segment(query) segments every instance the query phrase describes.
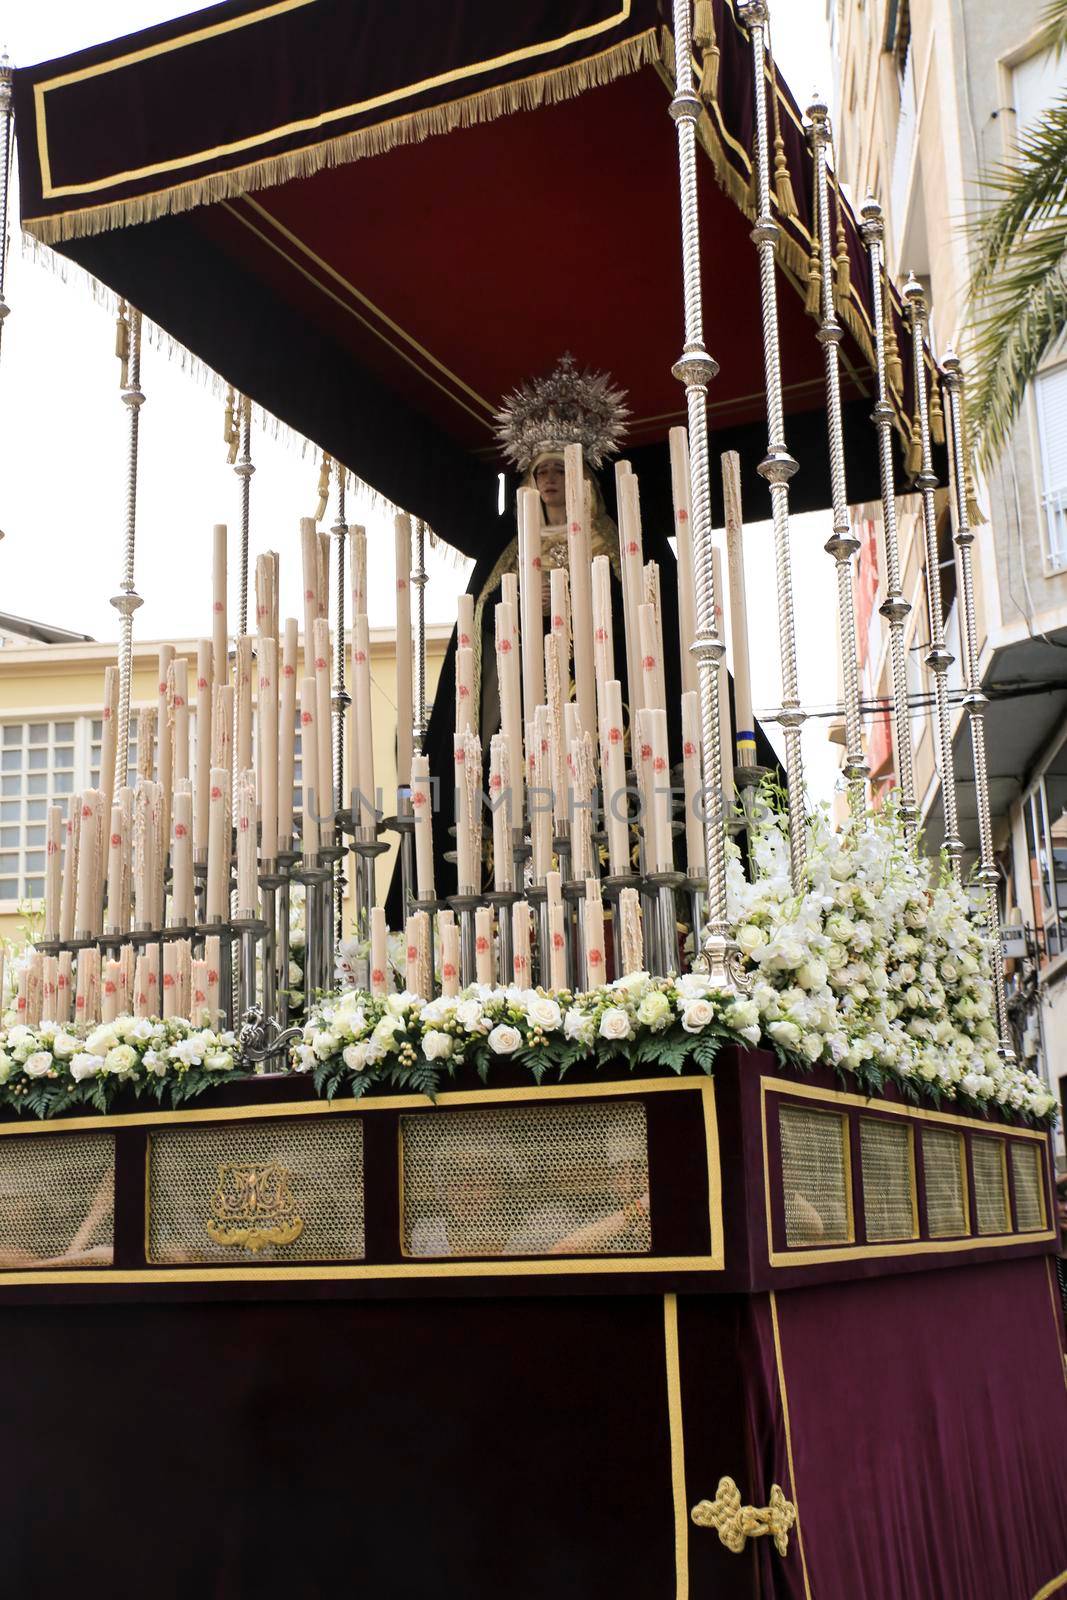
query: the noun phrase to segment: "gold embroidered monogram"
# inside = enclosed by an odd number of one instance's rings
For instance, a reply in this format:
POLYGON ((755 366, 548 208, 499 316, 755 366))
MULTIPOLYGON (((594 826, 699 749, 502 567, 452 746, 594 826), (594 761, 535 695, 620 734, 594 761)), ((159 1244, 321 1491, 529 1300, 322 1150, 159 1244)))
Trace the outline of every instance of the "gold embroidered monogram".
POLYGON ((291 1173, 275 1160, 257 1163, 226 1162, 218 1165, 218 1187, 212 1199, 212 1210, 205 1229, 213 1242, 224 1247, 245 1248, 255 1252, 270 1245, 284 1246, 293 1243, 304 1230, 303 1220, 295 1211, 290 1189, 291 1173))
POLYGON ((796 1509, 777 1484, 771 1486, 768 1506, 762 1508, 743 1505, 739 1488, 732 1478, 725 1476, 720 1479, 714 1501, 703 1500, 693 1507, 690 1514, 695 1526, 715 1528, 722 1543, 733 1553, 742 1553, 748 1538, 770 1535, 779 1554, 784 1557, 788 1551, 788 1536, 796 1520, 796 1509))

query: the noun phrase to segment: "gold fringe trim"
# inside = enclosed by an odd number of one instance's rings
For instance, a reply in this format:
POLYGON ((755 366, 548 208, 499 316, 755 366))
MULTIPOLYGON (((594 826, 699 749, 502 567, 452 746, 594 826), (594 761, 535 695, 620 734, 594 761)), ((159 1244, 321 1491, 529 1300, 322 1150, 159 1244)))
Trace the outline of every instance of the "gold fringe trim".
POLYGON ((847 302, 851 296, 851 266, 848 252, 846 231, 844 223, 843 202, 836 167, 833 173, 833 180, 836 209, 836 248, 835 271, 836 294, 840 302, 847 302))
POLYGON ((911 426, 905 453, 905 471, 908 477, 914 478, 918 475, 922 467, 922 444, 919 418, 916 414, 911 421, 911 426))
POLYGON ((712 0, 696 0, 693 30, 693 43, 701 50, 702 62, 699 92, 703 100, 707 101, 716 99, 718 87, 720 56, 717 40, 712 0))
POLYGON ((382 154, 401 145, 419 143, 431 137, 496 120, 505 115, 556 104, 594 88, 601 87, 657 61, 659 53, 657 30, 653 28, 588 58, 444 104, 408 114, 307 147, 129 199, 50 216, 25 219, 24 227, 45 244, 67 239, 88 236, 146 222, 311 175, 323 169, 382 154))
POLYGON ((938 445, 943 445, 945 441, 945 423, 940 390, 939 373, 935 364, 931 376, 929 415, 930 428, 932 441, 938 445))

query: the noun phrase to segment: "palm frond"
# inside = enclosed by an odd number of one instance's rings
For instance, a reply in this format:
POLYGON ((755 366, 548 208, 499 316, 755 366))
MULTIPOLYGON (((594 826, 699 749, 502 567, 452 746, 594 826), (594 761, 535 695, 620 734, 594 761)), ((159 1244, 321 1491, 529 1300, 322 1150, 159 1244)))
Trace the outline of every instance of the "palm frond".
POLYGON ((1036 47, 1038 51, 1051 50, 1059 54, 1067 47, 1067 0, 1052 0, 1043 13, 1041 21, 1041 30, 1037 38, 1036 47))
POLYGON ((987 466, 1007 443, 1027 385, 1035 376, 1043 358, 1067 325, 1067 214, 1027 237, 1013 252, 984 305, 982 315, 973 326, 969 340, 974 381, 971 391, 970 418, 972 436, 977 439, 980 459, 987 466))
POLYGON ((973 311, 990 283, 1000 274, 1017 241, 1031 228, 1038 228, 1067 209, 1067 94, 1052 105, 1036 125, 1019 141, 1015 160, 993 166, 982 178, 982 189, 993 206, 981 214, 972 226, 971 307, 973 311))

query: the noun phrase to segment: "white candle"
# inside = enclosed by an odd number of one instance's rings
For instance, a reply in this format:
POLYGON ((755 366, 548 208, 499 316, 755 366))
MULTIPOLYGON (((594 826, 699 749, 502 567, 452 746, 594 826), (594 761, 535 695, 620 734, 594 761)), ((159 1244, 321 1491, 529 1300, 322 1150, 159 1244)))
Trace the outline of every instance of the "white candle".
POLYGON ((567 570, 563 568, 553 568, 549 573, 549 634, 562 636, 564 643, 564 659, 567 665, 569 680, 570 647, 572 634, 570 588, 567 570))
POLYGON ((78 850, 80 835, 81 807, 77 797, 72 797, 69 803, 69 812, 65 827, 65 854, 61 887, 59 935, 61 940, 68 941, 74 937, 75 925, 75 895, 78 872, 78 850))
POLYGON ((365 527, 358 525, 351 525, 348 529, 351 564, 351 593, 353 618, 367 613, 367 541, 365 527))
POLYGON ((510 778, 511 768, 509 742, 504 733, 492 736, 490 747, 489 795, 492 819, 494 867, 494 889, 499 893, 510 891, 513 879, 513 864, 509 806, 510 778))
MULTIPOLYGON (((743 523, 739 457, 734 451, 722 455, 722 465, 729 586, 730 639, 733 669, 737 764, 743 766, 757 764, 752 702, 743 547, 743 523)), ((721 591, 716 578, 716 595, 721 604, 721 591)))
POLYGON ((298 635, 297 619, 288 618, 285 624, 282 662, 279 686, 278 832, 280 849, 287 851, 292 849, 294 826, 294 786, 298 635))
POLYGON ((460 938, 459 929, 454 921, 446 923, 442 921, 440 929, 442 987, 443 996, 453 996, 459 993, 460 963, 460 938))
POLYGON ((542 883, 551 863, 552 849, 553 793, 550 757, 551 752, 549 711, 546 705, 536 707, 532 729, 528 730, 527 746, 531 753, 532 771, 529 798, 530 824, 532 851, 532 870, 535 883, 542 883))
POLYGON ((604 812, 608 837, 609 864, 612 875, 626 874, 630 869, 630 854, 626 787, 621 682, 613 678, 604 685, 604 702, 605 714, 602 725, 601 764, 604 812))
POLYGON ((642 706, 655 707, 660 706, 659 665, 655 627, 654 607, 648 603, 637 606, 642 681, 641 700, 642 706))
POLYGON ((411 792, 414 822, 414 832, 416 867, 416 884, 419 897, 425 899, 434 897, 434 872, 431 797, 428 758, 424 755, 412 756, 410 774, 411 792))
POLYGON ((419 952, 416 934, 415 913, 411 913, 405 921, 405 989, 409 994, 419 994, 419 952))
POLYGON ((673 849, 671 819, 672 808, 671 779, 667 749, 667 719, 665 710, 651 709, 645 712, 646 726, 651 744, 648 799, 651 813, 652 856, 653 870, 660 872, 673 870, 673 849))
POLYGON ((616 483, 619 517, 624 626, 629 694, 631 715, 641 708, 641 684, 636 607, 643 599, 643 549, 638 484, 627 462, 616 462, 616 483))
POLYGON ((211 640, 201 639, 197 646, 196 751, 196 778, 194 824, 194 850, 202 860, 207 847, 208 811, 212 741, 212 721, 214 682, 213 651, 211 640))
POLYGON ((229 768, 213 767, 211 773, 206 914, 208 921, 225 918, 229 913, 230 828, 230 807, 231 777, 229 768))
POLYGON ((233 748, 234 692, 232 684, 219 684, 216 679, 214 691, 214 701, 212 717, 212 766, 217 767, 221 766, 232 767, 233 748))
POLYGON ((480 738, 469 732, 456 741, 462 752, 462 760, 456 762, 457 789, 462 799, 457 808, 457 835, 458 877, 460 892, 480 892, 482 884, 481 858, 482 854, 481 782, 482 778, 482 751, 480 738))
POLYGON ((605 684, 614 677, 614 635, 612 615, 612 599, 610 577, 610 559, 606 556, 597 556, 592 563, 593 644, 597 718, 595 729, 591 724, 589 731, 595 732, 598 745, 603 737, 600 725, 604 715, 603 705, 605 684))
POLYGON ((208 997, 208 964, 206 960, 192 960, 190 1020, 196 1028, 204 1026, 207 1019, 208 997))
POLYGON ((257 871, 256 802, 256 784, 254 771, 250 768, 238 773, 236 792, 237 900, 237 916, 241 919, 257 918, 260 910, 257 871))
POLYGON ((592 740, 590 735, 581 730, 576 712, 569 716, 568 761, 568 776, 571 802, 570 811, 571 868, 573 877, 582 879, 596 874, 592 842, 593 820, 593 792, 596 782, 592 740))
POLYGON ((121 874, 118 907, 118 913, 121 919, 121 931, 129 931, 133 893, 133 856, 134 836, 135 790, 127 785, 119 790, 119 801, 121 812, 121 874))
POLYGON ((254 638, 250 635, 242 635, 237 639, 235 659, 236 735, 236 759, 238 771, 243 771, 252 765, 252 710, 254 661, 254 638))
POLYGON ((163 838, 169 839, 170 813, 170 802, 173 789, 173 686, 172 669, 175 653, 173 645, 161 644, 158 654, 157 749, 156 777, 161 789, 162 814, 164 819, 163 838))
POLYGON ((542 509, 539 495, 534 488, 519 490, 518 504, 519 524, 519 581, 521 622, 522 672, 524 714, 527 721, 532 719, 534 708, 544 701, 544 684, 541 533, 542 509))
POLYGON ((491 906, 478 906, 475 911, 475 936, 476 980, 479 985, 492 986, 495 981, 495 969, 493 943, 493 912, 491 906))
POLYGON ((46 813, 46 856, 44 910, 44 940, 59 939, 62 874, 62 841, 64 826, 61 809, 51 804, 46 813))
POLYGON ((278 641, 278 583, 280 560, 277 552, 267 550, 257 558, 255 579, 256 597, 256 621, 257 633, 261 639, 269 638, 278 641))
POLYGON ((410 587, 411 559, 411 528, 409 516, 401 512, 395 519, 396 648, 397 720, 397 781, 399 789, 406 790, 412 784, 412 733, 414 722, 414 711, 412 685, 412 649, 410 587))
POLYGON ((175 1018, 178 1014, 177 955, 176 944, 172 941, 165 944, 163 949, 162 996, 163 1019, 175 1018))
POLYGON ((302 793, 302 847, 304 858, 318 856, 320 841, 318 817, 321 808, 318 790, 318 745, 316 727, 316 683, 314 677, 306 677, 301 680, 300 706, 302 793))
POLYGON ((100 790, 88 789, 82 793, 80 805, 81 821, 79 844, 75 926, 78 937, 90 937, 100 933, 100 910, 98 901, 99 864, 101 845, 101 823, 103 808, 103 796, 100 790))
POLYGON ((474 649, 474 595, 467 593, 459 595, 457 602, 457 649, 474 649))
POLYGON ((171 899, 171 926, 190 926, 195 920, 194 909, 192 847, 192 796, 186 779, 183 787, 174 794, 171 851, 172 880, 171 899))
POLYGON ((323 844, 333 844, 335 823, 335 802, 333 766, 330 667, 330 639, 328 622, 322 617, 315 621, 315 662, 317 754, 316 767, 319 795, 320 832, 323 844))
POLYGON ((156 711, 155 706, 146 706, 139 709, 137 721, 137 779, 145 781, 153 781, 155 769, 156 711))
POLYGON ((619 897, 618 933, 620 946, 621 971, 623 975, 646 970, 645 966, 641 917, 639 897, 637 890, 628 888, 622 890, 619 897))
POLYGON ((205 938, 205 958, 208 969, 207 978, 208 1013, 210 1026, 216 1026, 220 1015, 220 970, 221 950, 220 939, 216 934, 205 938))
POLYGON ((432 997, 433 974, 431 938, 431 922, 428 912, 418 911, 412 915, 416 953, 415 981, 416 985, 414 992, 428 1000, 432 997))
POLYGON ((658 563, 650 562, 645 565, 643 573, 644 593, 644 603, 652 608, 650 623, 656 666, 655 700, 651 703, 662 709, 666 707, 664 660, 664 647, 660 601, 660 571, 658 563))
POLYGON ((304 619, 304 675, 311 675, 313 671, 315 642, 314 637, 314 624, 320 614, 319 595, 319 571, 320 563, 318 535, 314 519, 303 517, 300 521, 300 530, 304 619))
POLYGON ((118 960, 108 959, 102 964, 101 981, 101 1019, 103 1023, 113 1022, 119 1016, 120 966, 118 960))
POLYGON ((558 992, 566 987, 566 953, 565 916, 561 890, 561 874, 557 871, 550 871, 546 876, 548 933, 549 939, 548 962, 549 987, 558 992))
MULTIPOLYGON (((54 956, 46 956, 42 966, 42 1020, 55 1022, 59 1021, 57 1009, 58 995, 58 959, 54 956)), ((0 989, 2 989, 2 971, 0 971, 0 989)))
MULTIPOLYGON (((116 780, 117 721, 119 689, 119 674, 117 666, 108 666, 105 670, 102 723, 100 787, 105 797, 105 804, 109 805, 115 793, 116 780)), ((120 785, 125 783, 127 774, 121 774, 120 785)))
POLYGON ((526 900, 518 900, 512 907, 513 980, 516 985, 522 988, 529 988, 531 979, 531 908, 526 900))
MULTIPOLYGON (((734 793, 734 761, 735 741, 732 735, 729 683, 725 662, 721 662, 716 674, 719 711, 720 737, 720 780, 724 809, 732 805, 734 793)), ((721 553, 717 547, 712 550, 713 562, 713 580, 716 598, 716 628, 720 637, 724 638, 725 626, 722 608, 724 596, 721 553)), ((754 734, 751 746, 754 760, 754 734)))
POLYGON ((225 525, 215 525, 213 531, 213 664, 215 684, 222 685, 228 681, 227 571, 227 530, 225 525))
POLYGON ((456 689, 455 730, 456 734, 473 731, 475 726, 474 709, 474 650, 469 647, 458 647, 456 653, 456 689))
POLYGON ((682 725, 685 826, 687 870, 691 876, 702 877, 705 870, 703 815, 704 796, 701 791, 701 742, 698 694, 687 690, 682 694, 682 725))
POLYGON ((519 615, 519 583, 517 571, 502 574, 501 581, 501 601, 513 607, 516 617, 519 615))
POLYGON ((278 645, 273 633, 262 637, 259 644, 257 702, 258 733, 257 760, 258 795, 261 831, 261 857, 265 867, 276 862, 278 850, 278 804, 279 782, 278 747, 278 645))
POLYGON ((382 996, 389 992, 388 943, 388 932, 385 911, 381 906, 371 906, 370 913, 370 987, 372 995, 382 996))
MULTIPOLYGON (((501 719, 501 731, 506 738, 511 751, 521 756, 522 732, 519 643, 516 608, 509 602, 500 602, 495 609, 495 640, 501 719)), ((512 763, 510 772, 512 793, 509 809, 509 825, 513 827, 520 825, 523 808, 523 767, 520 759, 512 763)))
MULTIPOLYGON (((358 792, 359 826, 367 830, 374 830, 377 816, 372 714, 369 623, 365 612, 354 616, 352 647, 353 689, 352 722, 355 736, 352 744, 356 782, 355 787, 358 792)), ((353 821, 357 808, 357 796, 352 796, 353 821)))
POLYGON ((687 429, 678 425, 670 430, 669 439, 677 560, 681 681, 683 692, 695 691, 697 687, 697 664, 691 648, 696 636, 695 595, 696 591, 692 539, 692 504, 687 429))
POLYGON ((591 560, 591 486, 585 479, 581 445, 575 444, 566 446, 564 456, 573 642, 576 693, 583 726, 589 730, 595 727, 595 686, 590 564, 591 560))
POLYGON ((42 1014, 42 957, 39 951, 31 950, 27 963, 27 994, 26 1021, 28 1026, 35 1027, 40 1025, 42 1014))
POLYGON ((188 1019, 191 1011, 192 997, 192 954, 191 943, 187 938, 176 941, 177 957, 177 1007, 179 1016, 188 1019))
POLYGON ((545 662, 548 741, 549 748, 547 781, 552 791, 552 812, 556 826, 566 822, 568 811, 566 756, 563 720, 563 710, 569 687, 569 676, 565 636, 561 633, 552 633, 545 639, 545 662))
POLYGON ((173 780, 175 784, 190 777, 188 681, 188 662, 183 659, 175 659, 170 669, 171 683, 171 704, 173 723, 173 780))
POLYGON ((58 960, 56 1013, 55 1021, 64 1023, 70 1021, 71 1007, 72 955, 68 950, 60 953, 58 960))
POLYGON ((142 953, 136 956, 134 986, 134 1014, 137 1019, 146 1019, 150 1016, 149 1005, 148 982, 148 959, 146 954, 142 953))
POLYGON ((603 904, 599 882, 589 878, 586 882, 586 896, 582 904, 585 938, 586 984, 588 990, 600 987, 606 980, 603 904))

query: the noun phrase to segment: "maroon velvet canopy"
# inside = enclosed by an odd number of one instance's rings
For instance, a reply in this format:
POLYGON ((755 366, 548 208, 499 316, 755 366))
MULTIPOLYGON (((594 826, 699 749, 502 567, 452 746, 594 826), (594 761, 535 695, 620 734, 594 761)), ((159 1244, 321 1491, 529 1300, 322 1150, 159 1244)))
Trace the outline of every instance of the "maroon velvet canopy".
MULTIPOLYGON (((225 4, 15 75, 23 224, 129 299, 223 376, 472 556, 497 545, 493 414, 504 392, 570 349, 581 363, 609 369, 630 394, 632 458, 652 496, 664 487, 667 428, 684 417, 682 390, 669 371, 682 346, 681 270, 668 0, 520 0, 428 6, 421 0, 228 0, 225 4)), ((716 448, 740 447, 754 513, 766 515, 765 489, 752 470, 766 448, 763 365, 750 162, 754 93, 750 46, 730 0, 714 0, 721 61, 717 94, 703 117, 700 195, 706 339, 721 368, 709 398, 716 448)), ((828 503, 822 352, 802 303, 810 254, 811 162, 797 105, 771 69, 766 82, 792 177, 798 215, 781 213, 781 355, 799 509, 828 503)), ((852 286, 841 302, 851 498, 876 494, 868 271, 853 217, 842 207, 852 286)))

